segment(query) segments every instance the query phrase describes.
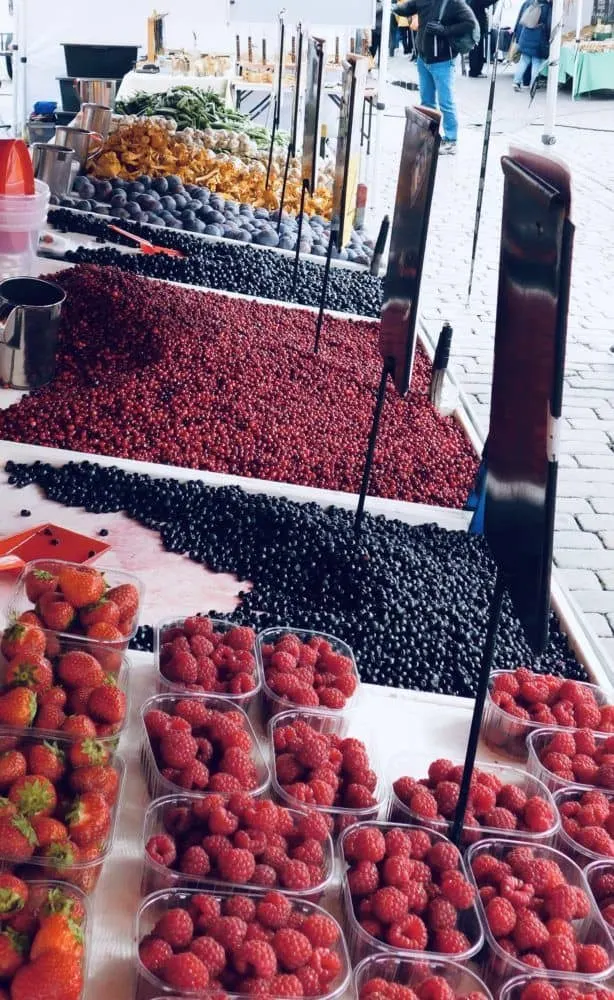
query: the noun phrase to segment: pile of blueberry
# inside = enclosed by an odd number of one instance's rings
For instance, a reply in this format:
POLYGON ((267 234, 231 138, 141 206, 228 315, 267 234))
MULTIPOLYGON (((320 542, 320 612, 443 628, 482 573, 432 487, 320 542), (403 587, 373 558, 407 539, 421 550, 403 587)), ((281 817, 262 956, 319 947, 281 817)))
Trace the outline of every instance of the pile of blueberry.
MULTIPOLYGON (((68 464, 59 468, 46 464, 17 465, 10 461, 6 467, 11 485, 38 484, 50 500, 98 513, 121 511, 160 535, 165 550, 180 553, 216 572, 228 572, 254 584, 231 617, 235 622, 263 628, 275 626, 311 629, 335 635, 352 646, 363 682, 464 696, 474 695, 494 582, 494 565, 482 538, 430 524, 413 527, 399 521, 366 516, 358 540, 353 532, 353 512, 244 492, 238 487, 213 488, 199 481, 180 482, 127 473, 115 467, 105 468, 89 462, 68 464)), ((550 643, 545 653, 534 663, 519 623, 506 598, 496 644, 495 668, 509 669, 527 663, 540 672, 552 671, 573 679, 588 679, 573 655, 553 613, 550 620, 550 643)), ((143 630, 138 634, 138 648, 145 646, 147 637, 143 630)))
MULTIPOLYGON (((296 286, 293 286, 294 259, 286 255, 266 253, 249 245, 226 242, 205 241, 184 231, 156 228, 148 224, 126 220, 121 222, 121 228, 152 241, 157 245, 179 250, 187 256, 183 259, 160 255, 127 254, 107 245, 98 249, 82 247, 65 255, 70 262, 116 266, 131 273, 281 301, 319 307, 322 293, 323 266, 303 259, 299 263, 296 286)), ((363 271, 341 268, 331 268, 326 303, 327 309, 364 316, 379 316, 382 299, 382 279, 363 271)), ((135 247, 112 231, 104 218, 58 208, 49 210, 49 223, 62 233, 77 233, 92 236, 102 243, 108 241, 135 247)))
MULTIPOLYGON (((82 175, 76 178, 72 196, 52 200, 61 206, 113 217, 123 221, 135 221, 178 230, 293 251, 297 248, 298 218, 284 211, 277 232, 278 212, 227 199, 203 186, 189 184, 184 186, 180 178, 175 176, 154 178, 143 175, 133 182, 116 178, 112 180, 98 180, 82 175)), ((327 252, 331 224, 321 216, 304 214, 300 246, 301 252, 325 257, 327 252)), ((334 251, 334 256, 358 264, 369 265, 374 243, 363 232, 353 231, 349 246, 340 252, 334 251)))

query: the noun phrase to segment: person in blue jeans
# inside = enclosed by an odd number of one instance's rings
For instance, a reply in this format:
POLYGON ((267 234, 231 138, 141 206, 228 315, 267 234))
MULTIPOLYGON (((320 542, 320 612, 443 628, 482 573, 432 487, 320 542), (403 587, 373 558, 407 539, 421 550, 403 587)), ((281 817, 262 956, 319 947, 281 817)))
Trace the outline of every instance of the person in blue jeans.
POLYGON ((443 19, 441 15, 445 0, 408 0, 392 5, 393 13, 408 17, 418 15, 418 28, 415 39, 421 105, 441 110, 443 125, 443 140, 440 152, 446 154, 455 154, 457 145, 458 125, 454 88, 455 78, 455 62, 454 39, 479 28, 474 13, 464 0, 447 0, 443 19))
POLYGON ((530 85, 534 83, 549 53, 552 8, 549 0, 525 0, 520 10, 514 31, 513 37, 520 54, 520 59, 517 64, 513 79, 514 90, 520 93, 526 71, 530 68, 530 85))

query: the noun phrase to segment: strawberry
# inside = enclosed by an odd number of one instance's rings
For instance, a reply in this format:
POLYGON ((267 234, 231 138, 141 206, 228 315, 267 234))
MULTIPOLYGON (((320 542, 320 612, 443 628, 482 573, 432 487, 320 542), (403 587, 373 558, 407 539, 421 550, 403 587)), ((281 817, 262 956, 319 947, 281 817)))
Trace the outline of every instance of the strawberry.
POLYGON ((37 707, 36 695, 27 688, 20 687, 11 689, 0 695, 0 724, 22 729, 29 727, 32 723, 36 713, 37 707))
POLYGON ((102 870, 103 864, 101 860, 101 850, 99 846, 95 845, 85 848, 78 848, 78 857, 79 867, 71 872, 69 881, 87 895, 91 894, 95 889, 102 870), (97 860, 99 864, 94 864, 97 860))
POLYGON ((44 655, 46 647, 46 638, 44 633, 38 626, 22 623, 15 623, 4 632, 0 645, 0 650, 8 661, 20 655, 31 655, 40 656, 44 655))
POLYGON ((80 1000, 84 986, 84 979, 82 965, 80 959, 67 952, 55 950, 49 950, 40 955, 36 959, 21 967, 17 972, 11 984, 11 1000, 80 1000))
POLYGON ((122 722, 126 713, 126 695, 117 685, 113 679, 108 677, 103 684, 93 690, 88 701, 88 712, 95 721, 104 723, 117 724, 122 722))
POLYGON ((56 591, 58 584, 58 579, 57 575, 50 571, 42 568, 37 568, 28 572, 25 578, 25 584, 26 596, 32 603, 36 603, 42 594, 56 591))
POLYGON ((107 599, 114 602, 119 607, 121 619, 134 619, 137 613, 139 605, 139 593, 137 587, 132 584, 122 584, 108 590, 106 594, 107 599))
POLYGON ((2 852, 4 859, 18 861, 26 860, 32 856, 37 845, 37 839, 33 828, 25 817, 17 815, 9 818, 0 819, 0 842, 2 846, 2 852))
POLYGON ((80 847, 87 847, 103 843, 106 839, 110 830, 111 818, 109 807, 103 796, 96 792, 86 792, 77 799, 67 815, 67 823, 70 837, 80 847))
POLYGON ((41 707, 37 715, 34 725, 35 729, 51 732, 60 731, 66 718, 64 711, 59 705, 51 703, 41 707))
POLYGON ((38 695, 52 687, 53 683, 53 670, 50 662, 43 656, 37 656, 30 654, 21 654, 11 660, 7 666, 4 680, 6 686, 22 686, 31 689, 38 695))
POLYGON ((80 739, 94 739, 97 734, 95 723, 85 714, 67 716, 61 725, 61 729, 62 733, 80 739))
POLYGON ((69 714, 80 715, 87 715, 87 705, 91 692, 95 689, 92 687, 79 687, 72 690, 68 699, 67 706, 67 710, 69 714))
POLYGON ((64 632, 68 630, 74 620, 75 614, 73 606, 64 599, 60 593, 51 593, 43 594, 38 602, 37 609, 40 616, 45 626, 53 631, 64 632))
POLYGON ((100 622, 88 628, 86 634, 88 638, 106 642, 118 642, 124 639, 124 635, 121 630, 117 627, 107 623, 100 622))
POLYGON ((42 706, 51 705, 56 705, 63 709, 67 703, 67 694, 63 687, 55 685, 41 693, 38 697, 39 704, 42 706))
POLYGON ((0 797, 0 820, 9 818, 17 814, 17 810, 14 804, 6 797, 0 797))
POLYGON ((91 654, 81 650, 72 650, 62 656, 57 667, 58 679, 69 688, 89 687, 93 688, 103 683, 104 679, 104 672, 98 660, 91 654))
POLYGON ((45 888, 45 896, 43 904, 41 908, 43 915, 50 915, 54 913, 60 913, 71 918, 71 920, 81 927, 86 917, 86 910, 84 904, 73 891, 58 887, 51 889, 45 888))
POLYGON ((26 611, 17 617, 17 623, 22 624, 26 624, 35 626, 40 629, 44 629, 43 623, 39 616, 33 611, 26 611))
POLYGON ((97 792, 102 795, 110 806, 114 805, 117 800, 119 789, 119 776, 116 770, 109 764, 105 764, 80 767, 73 771, 70 777, 71 790, 79 794, 87 792, 97 792))
POLYGON ((59 588, 66 599, 73 607, 79 609, 97 603, 106 591, 106 584, 103 574, 90 567, 67 564, 60 569, 59 576, 59 588))
POLYGON ((10 788, 8 797, 16 806, 19 812, 24 816, 30 818, 37 816, 50 816, 55 810, 57 806, 57 795, 54 785, 45 777, 34 774, 17 779, 10 788))
POLYGON ((79 958, 83 956, 83 933, 78 925, 67 916, 61 913, 54 913, 44 918, 30 948, 30 961, 34 960, 48 950, 57 950, 79 958))
POLYGON ((44 878, 62 880, 74 882, 73 869, 75 865, 79 863, 81 853, 77 845, 69 839, 57 841, 43 848, 40 853, 40 857, 46 862, 44 872, 44 878))
POLYGON ((38 842, 39 848, 43 849, 52 844, 65 842, 68 838, 68 832, 64 824, 52 817, 40 816, 32 818, 32 826, 35 832, 38 842))
POLYGON ((23 881, 8 873, 0 873, 0 921, 4 921, 9 919, 16 913, 23 909, 28 899, 28 885, 23 881))
POLYGON ((90 739, 86 739, 72 745, 69 751, 69 759, 73 768, 79 768, 86 767, 90 765, 102 765, 108 762, 110 755, 108 748, 102 743, 96 740, 90 739))
POLYGON ((81 624, 87 628, 100 623, 105 623, 113 626, 117 626, 121 618, 119 606, 105 596, 100 599, 97 603, 86 607, 80 610, 79 616, 81 624))
POLYGON ((28 939, 24 935, 18 934, 11 928, 7 928, 0 933, 0 980, 11 979, 22 965, 23 966, 25 953, 27 949, 28 939))
POLYGON ((42 743, 34 743, 27 749, 28 773, 45 777, 55 785, 61 780, 65 772, 65 753, 56 742, 46 741, 42 743))
POLYGON ((10 750, 0 755, 0 789, 7 790, 17 779, 26 775, 27 771, 27 762, 25 757, 20 751, 14 750, 10 750))

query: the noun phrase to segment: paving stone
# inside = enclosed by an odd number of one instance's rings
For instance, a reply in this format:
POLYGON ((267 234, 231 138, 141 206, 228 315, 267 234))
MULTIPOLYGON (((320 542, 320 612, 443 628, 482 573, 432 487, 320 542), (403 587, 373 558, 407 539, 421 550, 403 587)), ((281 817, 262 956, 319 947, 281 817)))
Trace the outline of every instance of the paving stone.
MULTIPOLYGON (((580 513, 577 517, 578 522, 583 531, 596 532, 614 532, 614 514, 584 514, 580 513)), ((607 543, 603 542, 608 547, 607 543)))
MULTIPOLYGON (((579 590, 600 590, 607 585, 601 582, 600 574, 584 569, 565 569, 558 571, 564 584, 572 591, 579 590)), ((612 578, 614 582, 614 571, 612 571, 612 578)))
POLYGON ((597 534, 585 532, 578 530, 561 530, 556 532, 555 543, 555 550, 575 548, 597 550, 602 548, 602 544, 597 534))
POLYGON ((594 634, 599 637, 614 637, 614 632, 607 616, 602 614, 592 613, 585 613, 584 618, 594 634))
POLYGON ((614 498, 605 496, 593 496, 588 497, 589 506, 596 512, 602 514, 614 514, 614 498))
POLYGON ((555 548, 554 561, 557 566, 563 568, 579 568, 599 570, 605 569, 614 570, 614 551, 603 548, 590 550, 573 548, 555 548))
POLYGON ((584 612, 596 612, 602 614, 609 612, 614 614, 614 591, 600 590, 590 589, 592 590, 578 590, 574 591, 574 598, 584 612))

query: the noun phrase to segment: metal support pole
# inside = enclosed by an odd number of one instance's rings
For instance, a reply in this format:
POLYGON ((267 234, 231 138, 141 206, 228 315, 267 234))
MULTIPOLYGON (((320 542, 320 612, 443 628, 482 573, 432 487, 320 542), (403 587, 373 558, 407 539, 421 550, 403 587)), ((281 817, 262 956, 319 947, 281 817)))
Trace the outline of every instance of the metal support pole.
POLYGON ((316 336, 314 346, 314 353, 318 353, 328 288, 332 256, 333 249, 337 240, 337 233, 331 229, 329 242, 325 266, 320 308, 316 328, 316 336))
POLYGON ((564 11, 564 0, 553 0, 552 7, 552 22, 549 51, 546 105, 542 143, 546 145, 550 145, 556 143, 555 125, 559 77, 559 67, 564 11))
POLYGON ((302 236, 303 224, 303 219, 305 208, 305 201, 307 192, 309 188, 309 184, 307 180, 303 178, 299 212, 296 248, 294 263, 292 285, 292 292, 295 293, 297 281, 300 256, 300 248, 302 236))
POLYGON ((354 534, 359 535, 364 514, 364 509, 369 486, 375 450, 379 428, 385 397, 388 376, 391 370, 391 366, 385 362, 383 366, 378 389, 368 445, 359 498, 354 525, 354 534))

